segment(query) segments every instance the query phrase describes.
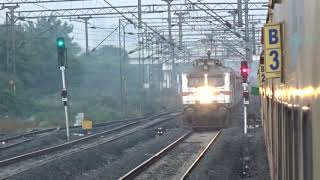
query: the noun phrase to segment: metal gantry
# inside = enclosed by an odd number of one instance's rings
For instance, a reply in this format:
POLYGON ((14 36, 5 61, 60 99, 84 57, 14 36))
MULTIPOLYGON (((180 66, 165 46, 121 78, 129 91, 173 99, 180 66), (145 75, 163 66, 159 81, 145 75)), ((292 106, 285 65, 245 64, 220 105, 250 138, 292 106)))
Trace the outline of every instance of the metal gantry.
POLYGON ((88 0, 3 0, 0 2, 0 6, 2 3, 2 5, 15 4, 26 4, 43 3, 49 3, 68 2, 85 1, 90 1, 88 0))
MULTIPOLYGON (((116 15, 120 16, 119 13, 120 12, 123 14, 138 14, 138 5, 127 5, 125 6, 113 6, 114 8, 108 6, 102 7, 78 8, 55 9, 33 10, 27 10, 17 11, 17 16, 22 18, 24 17, 28 18, 49 17, 53 16, 62 17, 75 17, 84 15, 91 16, 116 15), (119 10, 119 12, 116 11, 119 10)), ((188 3, 182 4, 174 3, 170 3, 171 11, 174 12, 202 11, 205 9, 215 12, 226 12, 231 11, 237 9, 237 3, 188 3)), ((167 13, 167 4, 146 4, 141 6, 141 14, 152 14, 167 13)), ((261 11, 266 11, 267 2, 262 2, 258 3, 248 3, 249 10, 261 11)))
MULTIPOLYGON (((268 1, 256 2, 245 0, 234 0, 234 2, 217 2, 194 0, 187 0, 183 3, 170 0, 165 0, 161 1, 157 4, 141 4, 141 0, 138 0, 137 4, 132 5, 114 6, 105 0, 101 0, 102 5, 98 7, 60 8, 53 8, 22 10, 20 4, 53 3, 59 3, 75 1, 88 1, 86 0, 6 0, 1 4, 2 10, 6 10, 6 25, 8 34, 6 67, 15 73, 15 50, 16 46, 14 29, 16 21, 41 18, 56 17, 68 20, 81 20, 84 24, 85 46, 86 54, 92 52, 114 33, 118 31, 119 37, 119 47, 126 50, 126 35, 130 34, 137 36, 136 48, 128 53, 138 56, 139 68, 139 86, 144 94, 144 84, 150 81, 150 69, 149 64, 157 63, 160 64, 171 64, 173 68, 176 63, 183 63, 192 61, 195 58, 202 57, 207 49, 212 49, 215 58, 246 60, 251 61, 252 54, 260 54, 259 50, 261 46, 258 40, 261 35, 260 29, 266 20, 266 16, 268 1), (89 38, 88 26, 92 19, 97 19, 104 18, 111 21, 115 19, 119 20, 119 25, 111 32, 95 47, 90 52, 89 45, 89 38), (145 80, 145 71, 149 73, 145 80)), ((123 111, 127 114, 126 96, 126 71, 122 60, 120 61, 121 87, 121 106, 123 111)), ((172 77, 176 76, 173 70, 172 77)), ((125 56, 121 52, 120 57, 125 56)))
MULTIPOLYGON (((242 1, 226 3, 220 3, 204 2, 197 0, 195 3, 190 0, 186 0, 186 3, 169 3, 163 2, 159 4, 144 4, 140 6, 138 5, 114 6, 94 7, 82 8, 50 9, 21 11, 19 10, 14 12, 14 16, 21 20, 43 17, 49 17, 53 16, 57 17, 78 18, 85 20, 86 48, 86 52, 88 52, 87 18, 105 18, 116 17, 128 20, 132 23, 138 23, 139 30, 144 25, 144 27, 148 31, 152 31, 170 45, 171 44, 175 44, 176 40, 172 40, 175 29, 174 26, 179 27, 179 39, 177 47, 181 49, 182 41, 182 27, 186 26, 197 31, 201 25, 203 29, 199 34, 199 37, 204 34, 213 33, 218 40, 221 33, 210 32, 210 28, 221 31, 229 31, 224 33, 225 34, 236 36, 230 41, 237 41, 239 44, 242 41, 249 41, 248 36, 249 32, 245 31, 241 28, 235 28, 242 25, 242 13, 243 5, 242 1), (164 22, 157 24, 153 22, 152 17, 146 17, 151 14, 166 14, 169 16, 165 19, 172 19, 165 26, 164 22), (184 18, 185 22, 181 23, 181 16, 168 18, 172 13, 179 14, 187 14, 184 18), (236 23, 235 15, 238 14, 238 23, 236 23), (160 27, 155 31, 152 27, 160 27), (167 32, 169 36, 167 36, 161 32, 167 32), (139 20, 143 19, 144 24, 139 20), (142 14, 146 15, 142 18, 142 14), (200 20, 204 22, 201 24, 200 20), (209 24, 205 24, 206 21, 209 24)), ((267 2, 249 2, 245 4, 245 10, 252 11, 266 11, 267 2)), ((249 14, 257 20, 264 21, 264 17, 259 19, 264 13, 256 14, 249 14)), ((176 48, 170 48, 174 53, 171 54, 180 53, 174 49, 176 48)), ((184 29, 183 33, 187 34, 188 27, 184 29)), ((250 46, 246 45, 244 49, 246 52, 250 46)), ((45 0, 39 0, 35 2, 48 2, 45 0)))

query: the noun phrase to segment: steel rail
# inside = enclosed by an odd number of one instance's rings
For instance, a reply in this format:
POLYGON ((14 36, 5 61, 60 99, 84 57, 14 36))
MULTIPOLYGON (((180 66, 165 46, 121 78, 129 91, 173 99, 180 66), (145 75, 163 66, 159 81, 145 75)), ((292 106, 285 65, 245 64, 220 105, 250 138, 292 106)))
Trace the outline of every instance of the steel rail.
MULTIPOLYGON (((129 180, 133 179, 149 168, 158 161, 165 156, 168 152, 176 147, 180 144, 191 135, 193 134, 193 131, 189 131, 183 135, 175 141, 145 161, 118 179, 121 180, 129 180)), ((181 179, 181 180, 188 176, 191 171, 199 161, 202 158, 209 148, 217 138, 221 131, 221 130, 217 132, 217 133, 210 141, 206 147, 201 152, 199 155, 183 175, 181 179)))
POLYGON ((17 146, 24 143, 29 142, 33 140, 33 138, 31 138, 15 143, 2 147, 0 147, 0 150, 4 150, 9 149, 13 147, 17 146))
POLYGON ((182 180, 183 180, 187 178, 190 174, 194 168, 200 160, 205 154, 209 148, 217 138, 220 135, 221 131, 221 129, 214 137, 206 147, 196 159, 187 170, 184 175, 179 179, 182 180))
MULTIPOLYGON (((142 129, 148 128, 173 119, 182 114, 175 114, 172 116, 152 121, 149 122, 130 129, 123 129, 122 132, 114 134, 108 137, 100 136, 96 138, 102 138, 95 141, 76 146, 77 147, 66 149, 62 148, 50 149, 46 149, 47 152, 41 151, 37 154, 33 153, 30 157, 26 158, 24 162, 24 156, 17 157, 21 159, 15 161, 10 159, 11 162, 1 162, 4 164, 0 164, 0 166, 3 171, 0 171, 0 179, 6 179, 13 176, 25 171, 29 170, 29 169, 41 166, 55 160, 81 152, 107 143, 112 142, 121 138, 127 136, 136 132, 142 129), (40 159, 39 156, 43 156, 40 159), (33 156, 36 159, 32 159, 33 156)), ((68 145, 71 146, 73 145, 68 145)))
POLYGON ((154 155, 139 165, 135 168, 130 171, 118 179, 121 180, 127 180, 132 179, 137 176, 142 172, 148 168, 155 162, 164 156, 167 152, 171 150, 183 141, 192 134, 192 131, 189 131, 183 135, 175 141, 167 146, 159 152, 154 155))
MULTIPOLYGON (((150 116, 152 114, 147 114, 147 115, 142 117, 129 119, 121 120, 116 120, 108 122, 93 124, 93 127, 99 127, 111 125, 124 122, 128 122, 138 120, 150 118, 155 118, 155 117, 163 115, 174 112, 175 111, 170 111, 162 113, 161 113, 150 116)), ((17 139, 25 137, 28 137, 36 135, 53 131, 57 131, 57 128, 49 128, 47 129, 39 130, 25 133, 7 137, 0 139, 0 142, 6 142, 17 139)), ((74 129, 79 128, 82 126, 71 126, 70 129, 74 129)), ((66 128, 64 127, 59 130, 63 130, 66 128)))
MULTIPOLYGON (((2 167, 6 166, 26 160, 36 157, 37 157, 51 153, 71 147, 78 144, 82 143, 98 138, 107 134, 110 134, 119 131, 123 130, 132 126, 140 124, 142 122, 153 119, 157 119, 159 117, 164 116, 169 114, 171 113, 163 113, 163 115, 158 115, 148 118, 140 120, 111 129, 106 131, 95 134, 78 139, 74 140, 61 144, 42 149, 38 150, 28 153, 20 155, 0 161, 0 167, 2 167)), ((125 133, 121 135, 115 135, 115 137, 110 141, 113 141, 120 138, 133 133, 137 131, 133 131, 129 132, 128 130, 128 133, 125 133)), ((174 116, 163 120, 163 121, 158 122, 160 123, 171 119, 175 117, 176 116, 174 116)), ((152 124, 149 126, 153 126, 157 124, 152 124)))

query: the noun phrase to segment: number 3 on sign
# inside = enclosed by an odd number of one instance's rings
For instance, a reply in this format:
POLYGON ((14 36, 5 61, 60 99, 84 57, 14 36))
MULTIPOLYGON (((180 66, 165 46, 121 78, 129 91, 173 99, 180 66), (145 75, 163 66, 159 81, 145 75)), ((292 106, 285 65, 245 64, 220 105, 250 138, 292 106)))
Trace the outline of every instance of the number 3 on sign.
POLYGON ((266 73, 280 72, 281 71, 282 57, 281 50, 279 49, 268 49, 270 50, 266 50, 266 68, 265 66, 266 73))

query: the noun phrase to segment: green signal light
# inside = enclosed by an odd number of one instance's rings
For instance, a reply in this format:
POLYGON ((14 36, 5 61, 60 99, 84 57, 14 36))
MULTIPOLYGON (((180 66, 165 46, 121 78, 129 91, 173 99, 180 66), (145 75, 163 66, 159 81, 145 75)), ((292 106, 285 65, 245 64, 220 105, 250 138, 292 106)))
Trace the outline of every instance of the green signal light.
POLYGON ((59 45, 60 47, 64 45, 64 42, 63 41, 59 41, 58 43, 58 47, 59 45))
POLYGON ((57 47, 60 48, 65 48, 65 45, 64 38, 57 38, 57 47))

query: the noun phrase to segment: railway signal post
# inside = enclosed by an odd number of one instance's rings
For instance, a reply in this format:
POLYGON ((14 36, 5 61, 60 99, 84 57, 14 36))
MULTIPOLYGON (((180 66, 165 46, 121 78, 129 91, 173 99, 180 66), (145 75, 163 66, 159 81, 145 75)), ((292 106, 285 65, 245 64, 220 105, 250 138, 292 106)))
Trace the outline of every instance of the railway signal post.
POLYGON ((241 61, 241 68, 240 68, 242 80, 243 80, 243 90, 244 106, 244 134, 247 134, 247 106, 249 103, 249 95, 247 79, 248 78, 249 70, 248 66, 247 61, 241 61))
POLYGON ((67 140, 69 140, 70 136, 69 132, 69 128, 68 109, 68 105, 67 101, 68 101, 67 97, 67 93, 65 75, 65 70, 67 67, 67 52, 65 44, 64 38, 60 37, 58 38, 57 39, 57 45, 58 61, 59 69, 61 70, 62 84, 62 92, 61 90, 62 101, 64 105, 65 116, 66 130, 67 140))

